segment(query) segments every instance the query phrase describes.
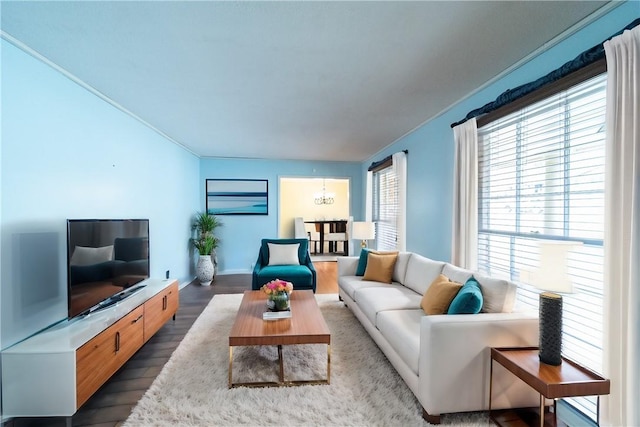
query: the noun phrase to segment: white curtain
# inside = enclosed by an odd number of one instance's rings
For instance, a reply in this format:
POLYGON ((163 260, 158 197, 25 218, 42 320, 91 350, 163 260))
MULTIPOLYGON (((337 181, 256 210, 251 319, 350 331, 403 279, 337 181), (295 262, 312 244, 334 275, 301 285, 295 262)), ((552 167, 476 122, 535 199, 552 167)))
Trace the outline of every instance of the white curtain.
POLYGON ((397 179, 398 191, 398 210, 396 216, 397 246, 397 251, 406 251, 406 208, 407 186, 407 154, 403 151, 392 154, 392 166, 397 179))
POLYGON ((605 288, 604 317, 604 362, 605 374, 611 381, 611 394, 603 399, 603 424, 615 426, 640 426, 640 218, 640 25, 604 43, 607 67, 605 196, 604 277, 605 288))
POLYGON ((365 221, 370 222, 372 221, 372 198, 373 200, 372 194, 373 172, 368 170, 366 177, 366 182, 365 205, 365 221))
POLYGON ((476 119, 473 118, 453 128, 455 148, 454 165, 454 183, 452 233, 452 246, 451 263, 461 267, 473 270, 477 269, 478 197, 478 140, 476 119))

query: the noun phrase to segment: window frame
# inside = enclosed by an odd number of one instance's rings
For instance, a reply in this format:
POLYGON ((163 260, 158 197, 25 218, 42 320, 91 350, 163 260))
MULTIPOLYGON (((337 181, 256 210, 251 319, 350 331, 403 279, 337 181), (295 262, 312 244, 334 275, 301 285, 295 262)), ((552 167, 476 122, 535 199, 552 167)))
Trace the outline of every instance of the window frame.
MULTIPOLYGON (((373 164, 369 169, 372 173, 372 220, 375 224, 376 230, 376 250, 395 250, 397 247, 398 231, 396 214, 381 216, 381 199, 382 197, 379 179, 382 174, 394 174, 392 157, 390 156, 381 161, 373 164), (392 246, 391 242, 394 242, 392 246)), ((383 205, 387 207, 385 211, 390 209, 396 212, 399 208, 398 186, 397 177, 394 176, 395 181, 392 187, 387 188, 395 191, 394 200, 390 201, 385 197, 383 205)))
MULTIPOLYGON (((530 106, 574 87, 595 77, 606 73, 606 62, 603 58, 561 79, 520 98, 511 103, 481 117, 477 118, 477 125, 480 134, 482 128, 496 121, 512 114, 523 110, 530 106)), ((507 232, 510 240, 517 239, 544 239, 578 241, 590 246, 596 250, 603 247, 604 243, 603 239, 592 239, 579 237, 557 236, 533 235, 529 233, 522 233, 515 229, 516 232, 507 232)), ((485 236, 486 232, 493 230, 483 228, 482 195, 481 183, 483 170, 479 164, 478 171, 479 180, 478 197, 478 265, 480 269, 483 263, 481 256, 483 240, 488 241, 490 236, 485 236)), ((592 398, 580 398, 578 399, 568 399, 568 403, 578 411, 593 419, 597 414, 592 410, 595 403, 592 398)), ((510 280, 518 280, 517 271, 511 261, 508 268, 510 280)), ((532 295, 531 288, 520 283, 520 289, 529 288, 524 291, 532 295)), ((604 304, 605 283, 602 283, 602 299, 599 303, 604 304)), ((533 299, 523 304, 537 304, 537 300, 533 299)), ((603 343, 599 343, 601 349, 603 343)), ((527 299, 532 297, 528 294, 527 299)), ((567 192, 566 187, 563 193, 567 192)))

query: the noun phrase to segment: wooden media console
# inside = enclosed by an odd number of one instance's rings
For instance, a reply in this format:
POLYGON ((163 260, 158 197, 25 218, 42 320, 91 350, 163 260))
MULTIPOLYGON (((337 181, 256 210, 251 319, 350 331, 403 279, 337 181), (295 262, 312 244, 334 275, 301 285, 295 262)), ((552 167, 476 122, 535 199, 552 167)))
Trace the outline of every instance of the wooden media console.
POLYGON ((174 280, 147 279, 140 283, 146 287, 111 306, 83 317, 59 323, 9 348, 2 352, 2 393, 3 415, 7 417, 71 416, 176 313, 179 305, 178 281, 174 280))

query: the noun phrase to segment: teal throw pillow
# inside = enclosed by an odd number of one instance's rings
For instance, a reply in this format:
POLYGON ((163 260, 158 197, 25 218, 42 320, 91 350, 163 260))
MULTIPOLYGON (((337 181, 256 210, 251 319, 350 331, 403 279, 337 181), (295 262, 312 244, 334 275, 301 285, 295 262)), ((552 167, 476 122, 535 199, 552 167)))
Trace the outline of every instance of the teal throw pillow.
POLYGON ((367 266, 368 255, 370 251, 368 248, 362 248, 359 259, 356 271, 356 276, 364 276, 365 271, 367 266))
POLYGON ((452 301, 449 307, 447 314, 475 314, 479 313, 483 305, 483 297, 480 286, 476 279, 470 277, 452 301))

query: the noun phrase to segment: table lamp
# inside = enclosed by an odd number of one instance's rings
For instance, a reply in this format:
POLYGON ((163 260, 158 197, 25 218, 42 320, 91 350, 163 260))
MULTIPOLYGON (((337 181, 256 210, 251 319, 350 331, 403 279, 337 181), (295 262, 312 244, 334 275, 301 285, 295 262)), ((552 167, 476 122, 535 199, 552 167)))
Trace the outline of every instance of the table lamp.
POLYGON ((580 242, 550 241, 541 241, 539 245, 540 253, 540 262, 538 270, 532 272, 530 283, 536 287, 545 291, 540 294, 539 309, 539 358, 542 363, 556 366, 561 365, 563 301, 560 293, 572 293, 573 289, 571 280, 568 275, 568 252, 573 248, 581 244, 580 242))
POLYGON ((352 238, 354 239, 361 240, 361 247, 363 248, 367 247, 367 240, 375 239, 375 224, 372 222, 353 222, 352 227, 352 238))

